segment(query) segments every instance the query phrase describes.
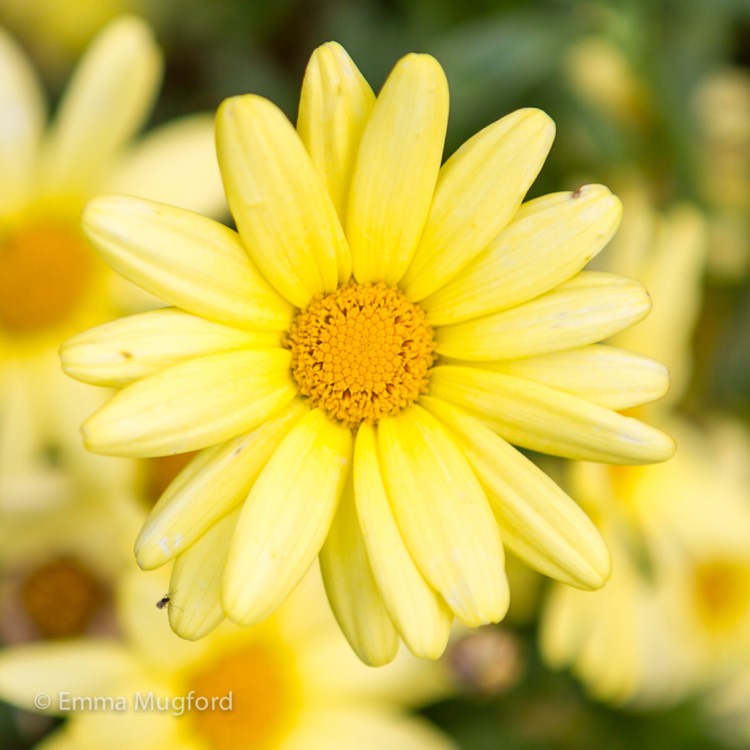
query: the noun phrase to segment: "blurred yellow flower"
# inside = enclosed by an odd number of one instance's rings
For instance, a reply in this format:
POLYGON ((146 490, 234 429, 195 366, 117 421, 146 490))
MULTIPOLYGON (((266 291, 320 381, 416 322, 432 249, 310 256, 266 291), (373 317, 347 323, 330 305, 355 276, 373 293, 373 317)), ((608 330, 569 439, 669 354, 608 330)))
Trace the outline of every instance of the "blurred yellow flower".
POLYGON ((681 446, 673 461, 654 467, 607 467, 581 463, 573 466, 571 487, 586 508, 599 515, 599 527, 613 555, 613 576, 604 591, 586 594, 559 585, 551 593, 542 618, 541 646, 546 662, 555 667, 570 666, 594 697, 609 702, 653 707, 674 703, 716 684, 749 663, 750 647, 750 510, 747 506, 748 483, 722 463, 721 449, 709 431, 698 432, 688 424, 673 418, 668 425, 681 446))
POLYGON ((29 471, 25 492, 17 491, 26 505, 21 512, 4 511, 0 528, 0 642, 8 643, 45 638, 69 637, 94 632, 108 632, 111 627, 111 592, 115 582, 125 569, 132 566, 132 538, 145 516, 145 510, 130 493, 133 484, 129 462, 104 461, 103 471, 97 476, 70 465, 56 470, 54 483, 50 481, 51 472, 36 474, 29 471), (37 493, 42 501, 34 504, 37 493))
POLYGON ((675 703, 723 678, 750 654, 750 510, 746 503, 750 482, 746 471, 748 451, 734 431, 699 429, 675 415, 675 406, 687 393, 692 365, 691 339, 702 301, 701 285, 707 248, 706 218, 697 208, 684 203, 659 214, 652 207, 645 192, 632 185, 623 193, 627 219, 609 254, 610 268, 644 278, 655 299, 651 317, 615 337, 615 343, 652 355, 658 352, 674 374, 674 384, 667 400, 637 408, 675 435, 680 448, 673 460, 661 466, 641 467, 598 466, 582 463, 571 465, 569 488, 595 520, 613 555, 613 576, 605 590, 585 596, 566 588, 554 587, 546 604, 540 631, 542 653, 550 666, 570 666, 594 696, 609 702, 653 706, 675 703), (731 465, 727 458, 735 452, 743 457, 731 465))
POLYGON ((135 18, 120 18, 103 30, 84 56, 63 97, 54 123, 45 131, 45 106, 40 84, 17 44, 0 28, 0 223, 0 454, 0 509, 19 508, 29 483, 36 485, 50 462, 44 458, 45 449, 54 448, 64 464, 75 449, 75 426, 94 405, 90 393, 69 386, 59 372, 56 350, 63 339, 82 326, 98 323, 120 313, 131 296, 117 278, 91 251, 79 228, 79 214, 86 201, 98 192, 116 190, 169 200, 196 210, 218 213, 224 203, 213 145, 211 118, 202 114, 166 124, 139 142, 131 141, 149 113, 160 80, 161 56, 146 25, 135 18))
POLYGON ((442 666, 405 657, 383 670, 373 671, 358 662, 339 635, 313 580, 308 578, 280 610, 262 626, 241 630, 227 625, 199 643, 182 642, 169 631, 164 613, 153 605, 164 591, 161 577, 139 576, 124 578, 119 604, 123 641, 92 639, 14 647, 0 654, 0 698, 29 710, 40 710, 39 694, 50 696, 50 713, 68 718, 67 725, 46 741, 59 750, 85 750, 112 746, 135 750, 272 750, 309 750, 313 748, 373 750, 451 750, 455 745, 424 721, 407 715, 406 708, 446 695, 449 687, 442 666), (115 710, 96 710, 109 702, 115 710))
POLYGON ((609 554, 592 524, 571 499, 512 445, 585 460, 641 463, 668 459, 674 449, 670 437, 616 411, 658 398, 667 390, 667 371, 654 361, 594 343, 644 318, 651 304, 640 283, 616 275, 580 271, 610 240, 620 219, 620 203, 605 187, 594 185, 521 203, 551 147, 554 125, 540 110, 521 109, 482 130, 440 167, 448 114, 448 87, 441 66, 428 55, 408 55, 398 63, 376 98, 342 47, 328 43, 314 53, 304 79, 297 131, 271 102, 251 95, 228 99, 216 118, 219 162, 238 233, 195 214, 152 202, 114 195, 90 202, 83 219, 87 235, 112 267, 175 307, 127 318, 76 336, 63 347, 64 369, 79 380, 123 389, 84 425, 85 442, 94 452, 148 457, 204 449, 169 487, 142 530, 135 549, 141 567, 153 569, 177 557, 172 583, 184 616, 172 616, 177 633, 196 639, 227 617, 244 626, 265 620, 288 595, 319 554, 329 601, 349 641, 363 661, 379 665, 394 658, 400 636, 415 654, 435 658, 444 650, 453 616, 471 627, 502 619, 509 604, 502 544, 548 575, 581 588, 600 588, 609 576, 609 554))

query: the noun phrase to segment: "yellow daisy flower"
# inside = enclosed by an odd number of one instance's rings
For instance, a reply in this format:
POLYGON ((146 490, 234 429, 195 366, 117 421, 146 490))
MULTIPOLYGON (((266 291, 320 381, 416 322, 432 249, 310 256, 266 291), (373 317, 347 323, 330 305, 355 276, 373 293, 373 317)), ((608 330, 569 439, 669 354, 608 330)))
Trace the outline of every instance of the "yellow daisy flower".
POLYGON ((225 204, 213 144, 213 128, 210 116, 198 115, 167 123, 136 143, 133 138, 150 113, 161 75, 161 55, 146 24, 136 18, 123 17, 106 26, 84 55, 61 100, 54 122, 45 128, 45 104, 41 85, 24 54, 11 37, 0 28, 0 311, 0 510, 19 509, 46 469, 52 484, 57 478, 46 453, 51 446, 64 466, 83 461, 74 426, 102 401, 83 388, 70 389, 71 382, 60 373, 57 352, 60 342, 82 327, 97 324, 142 304, 93 252, 80 231, 80 213, 87 200, 99 192, 116 190, 171 202, 217 215, 225 204))
POLYGON ((86 234, 112 266, 174 307, 124 319, 76 336, 62 349, 65 370, 80 381, 123 388, 83 426, 87 446, 96 452, 139 457, 202 450, 168 488, 145 525, 135 547, 139 565, 150 570, 176 558, 173 580, 185 616, 172 618, 178 633, 198 638, 225 616, 244 626, 262 621, 286 598, 319 554, 330 603, 353 649, 369 664, 392 660, 401 637, 415 654, 436 658, 444 649, 453 616, 470 626, 499 621, 509 606, 502 545, 548 575, 583 588, 599 588, 609 576, 609 555, 597 531, 576 504, 512 445, 581 459, 634 463, 664 460, 674 452, 669 437, 616 411, 658 397, 667 389, 667 371, 653 361, 593 343, 645 317, 651 303, 638 281, 580 269, 608 243, 620 219, 620 203, 606 188, 594 185, 521 203, 552 143, 554 124, 540 110, 522 109, 483 129, 441 166, 449 94, 443 70, 431 56, 411 54, 399 61, 376 98, 342 47, 328 43, 314 53, 304 79, 297 131, 272 103, 253 95, 224 101, 217 115, 217 149, 226 192, 238 233, 186 210, 116 195, 90 202, 83 217, 86 234))
POLYGON ((452 742, 423 720, 407 714, 408 708, 447 695, 450 685, 442 665, 404 657, 383 670, 372 670, 360 664, 340 637, 315 584, 309 577, 279 611, 263 625, 248 630, 225 625, 197 644, 183 641, 171 634, 163 612, 153 605, 164 592, 162 576, 126 576, 119 596, 119 622, 123 640, 82 639, 13 647, 0 654, 0 698, 23 708, 67 718, 66 724, 45 741, 44 746, 64 750, 115 747, 125 750, 311 750, 315 748, 373 750, 456 750, 452 742))

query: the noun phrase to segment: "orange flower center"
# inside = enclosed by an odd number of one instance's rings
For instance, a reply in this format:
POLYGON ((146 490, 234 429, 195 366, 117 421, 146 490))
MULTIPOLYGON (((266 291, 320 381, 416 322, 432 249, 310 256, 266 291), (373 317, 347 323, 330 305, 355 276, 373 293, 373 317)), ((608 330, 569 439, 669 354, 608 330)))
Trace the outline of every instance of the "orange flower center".
POLYGON ((32 224, 0 239, 0 329, 12 335, 30 334, 59 323, 74 311, 83 296, 91 275, 91 253, 83 238, 73 229, 63 224, 50 221, 32 224))
POLYGON ((216 708, 205 710, 193 710, 186 714, 191 722, 194 731, 208 747, 217 750, 264 750, 275 745, 287 729, 298 709, 299 699, 296 681, 289 655, 276 645, 265 642, 251 642, 220 654, 189 681, 187 688, 195 691, 195 697, 204 696, 210 706, 212 698, 217 700, 216 708), (221 707, 219 700, 231 694, 231 708, 221 707))
POLYGON ((735 626, 750 613, 750 570, 747 565, 733 560, 711 560, 697 565, 694 572, 694 590, 699 614, 706 626, 714 630, 726 630, 735 626))
POLYGON ((390 415, 394 415, 413 402, 426 390, 430 369, 435 358, 433 332, 421 308, 411 302, 397 289, 380 282, 367 285, 352 283, 315 299, 295 319, 285 343, 292 351, 292 372, 301 393, 310 399, 311 404, 322 409, 331 417, 349 427, 356 427, 363 422, 371 423, 390 415))
POLYGON ((105 593, 101 584, 81 563, 71 559, 62 558, 48 562, 30 573, 21 586, 21 598, 27 614, 41 635, 46 638, 62 638, 83 635, 92 619, 104 602, 105 593))

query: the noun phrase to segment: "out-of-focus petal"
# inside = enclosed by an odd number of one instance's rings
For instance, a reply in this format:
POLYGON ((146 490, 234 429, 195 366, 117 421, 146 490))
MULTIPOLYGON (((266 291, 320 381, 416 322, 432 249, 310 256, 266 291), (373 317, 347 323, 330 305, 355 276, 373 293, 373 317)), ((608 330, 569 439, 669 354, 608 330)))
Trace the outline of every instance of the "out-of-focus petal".
POLYGON ((161 76, 162 60, 149 27, 137 17, 123 17, 109 24, 94 40, 79 63, 61 102, 54 125, 50 131, 43 155, 42 183, 45 193, 64 196, 72 194, 87 197, 100 190, 102 176, 112 165, 121 148, 143 124, 152 106, 161 76))
POLYGON ((39 142, 44 125, 46 109, 43 93, 36 75, 25 55, 9 34, 0 27, 0 120, 0 218, 13 215, 28 202, 39 142))
POLYGON ((101 192, 132 194, 148 199, 181 207, 206 215, 220 217, 228 212, 216 156, 214 137, 214 118, 206 113, 184 117, 156 128, 125 152, 107 176, 101 192))

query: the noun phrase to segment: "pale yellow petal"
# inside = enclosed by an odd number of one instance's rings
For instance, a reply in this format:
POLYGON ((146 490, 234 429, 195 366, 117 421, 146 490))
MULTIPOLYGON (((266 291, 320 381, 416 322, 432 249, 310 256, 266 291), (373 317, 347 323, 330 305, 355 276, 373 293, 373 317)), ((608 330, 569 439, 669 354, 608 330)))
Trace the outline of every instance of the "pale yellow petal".
MULTIPOLYGON (((691 382, 694 352, 692 339, 705 294, 703 275, 708 246, 707 237, 709 217, 697 207, 681 203, 657 220, 653 234, 648 235, 645 245, 647 256, 635 264, 636 276, 644 282, 654 301, 654 307, 648 318, 617 336, 615 340, 618 346, 631 348, 664 362, 671 372, 673 381, 667 398, 658 406, 669 409, 680 402, 691 382)), ((633 246, 625 245, 619 254, 635 255, 633 246)), ((611 262, 609 267, 620 272, 626 258, 621 258, 619 266, 611 262)), ((631 243, 641 238, 626 237, 631 243)))
POLYGON ((378 425, 378 440, 385 483, 396 520, 410 552, 428 582, 440 593, 456 616, 471 627, 496 621, 504 617, 509 603, 507 583, 504 571, 504 556, 498 530, 486 497, 469 465, 457 446, 437 420, 418 406, 413 405, 397 416, 383 419, 378 425))
POLYGON ((489 498, 494 513, 500 525, 504 545, 532 567, 563 582, 582 588, 599 588, 608 580, 611 570, 610 554, 598 531, 579 506, 533 463, 476 419, 439 399, 423 397, 421 403, 452 430, 489 498))
POLYGON ((620 201, 601 185, 587 185, 574 192, 556 193, 537 198, 522 205, 509 225, 455 278, 420 303, 433 325, 444 325, 511 308, 544 293, 573 276, 604 248, 618 227, 622 211, 620 201))
POLYGON ((537 451, 575 459, 617 464, 638 464, 662 461, 671 457, 675 449, 674 442, 665 434, 633 418, 627 417, 574 396, 522 378, 482 369, 454 366, 440 366, 433 370, 430 382, 430 394, 461 407, 481 420, 510 443, 537 451))
POLYGON ((539 648, 545 662, 553 669, 560 669, 570 665, 576 658, 578 653, 588 637, 595 620, 589 604, 588 611, 581 609, 581 595, 573 589, 563 586, 556 586, 551 588, 545 601, 540 625, 539 648))
POLYGON ((351 431, 332 422, 321 410, 312 410, 286 436, 263 470, 245 503, 229 553, 224 579, 223 602, 226 615, 239 624, 248 625, 265 619, 284 601, 307 571, 323 545, 335 512, 349 468, 351 457, 351 431))
POLYGON ((97 191, 102 174, 111 166, 119 150, 143 124, 152 106, 161 77, 162 62, 160 54, 148 25, 136 17, 125 17, 112 22, 95 39, 80 62, 65 92, 45 148, 42 176, 45 192, 53 194, 90 196, 97 191))
POLYGON ((296 389, 290 373, 290 353, 282 349, 266 350, 242 350, 205 356, 179 364, 131 384, 117 394, 84 424, 83 431, 87 447, 94 452, 135 457, 144 457, 186 452, 218 443, 251 429, 279 411, 295 397, 296 389))
POLYGON ((448 116, 448 88, 444 72, 435 59, 427 55, 410 54, 399 61, 382 88, 364 132, 354 170, 346 220, 347 235, 351 248, 354 277, 361 283, 384 281, 390 284, 398 282, 411 260, 428 216, 441 162, 448 116))
POLYGON ((358 430, 355 444, 353 473, 357 511, 372 571, 389 615, 408 648, 418 657, 436 659, 443 653, 450 635, 452 615, 441 596, 426 582, 407 549, 394 517, 383 481, 375 430, 372 426, 363 423, 358 430))
POLYGON ((0 201, 0 217, 11 216, 25 205, 29 198, 36 155, 45 119, 45 102, 39 81, 26 56, 10 35, 0 28, 0 111, 0 201))
POLYGON ((220 106, 217 116, 217 153, 229 205, 248 253, 276 290, 297 307, 304 308, 315 294, 334 291, 341 279, 348 278, 350 263, 349 249, 334 207, 298 135, 284 114, 271 102, 253 95, 228 98, 220 106))
POLYGON ((297 128, 299 134, 325 186, 343 225, 345 221, 349 190, 355 161, 363 131, 372 109, 375 99, 371 88, 344 49, 336 42, 328 42, 314 51, 307 66, 301 92, 297 128))
POLYGON ((324 545, 320 551, 320 567, 328 599, 337 621, 353 650, 364 663, 371 666, 380 666, 391 662, 397 653, 399 642, 398 635, 384 606, 368 561, 367 551, 359 524, 354 499, 354 489, 350 479, 347 483, 324 545))
POLYGON ((164 308, 127 317, 88 330, 68 340, 60 350, 64 372, 77 379, 95 385, 120 387, 194 357, 237 349, 271 348, 280 346, 281 333, 268 331, 259 332, 222 325, 174 308, 164 308))
POLYGON ((583 272, 549 292, 515 308, 454 324, 439 327, 436 331, 436 350, 447 357, 479 361, 505 360, 532 356, 592 344, 620 331, 645 317, 651 308, 650 298, 644 287, 637 281, 616 275, 592 272, 583 272))
POLYGON ((666 367, 659 362, 623 349, 599 344, 522 359, 486 363, 486 367, 495 371, 524 378, 578 396, 595 404, 616 410, 627 409, 659 399, 666 393, 670 385, 670 377, 666 367))
POLYGON ((401 282, 404 291, 411 300, 420 300, 436 291, 452 278, 492 241, 512 218, 544 163, 554 138, 555 125, 546 114, 536 109, 521 109, 488 126, 466 142, 442 167, 426 226, 413 260, 401 282))
POLYGON ((237 508, 216 523, 186 550, 176 558, 170 581, 170 601, 168 605, 169 621, 172 630, 181 637, 190 640, 201 639, 221 624, 225 617, 221 603, 221 584, 230 543, 235 530, 241 508, 237 508))
MULTIPOLYGON (((81 711, 69 725, 69 731, 78 750, 132 750, 136 748, 140 750, 198 750, 198 746, 184 743, 178 735, 178 724, 170 711, 139 709, 135 711, 135 693, 147 697, 150 690, 140 685, 128 686, 127 694, 128 710, 118 711, 99 710, 81 711)), ((155 700, 157 695, 167 700, 173 693, 163 683, 152 688, 155 700)))
POLYGON ((90 201, 83 214, 83 227, 87 236, 107 262, 122 275, 169 303, 193 313, 222 323, 260 330, 283 330, 289 325, 293 308, 275 292, 250 261, 236 233, 215 221, 186 210, 127 196, 107 196, 90 201))
POLYGON ((199 114, 179 118, 155 129, 123 154, 106 178, 102 192, 130 194, 184 208, 203 214, 220 217, 228 214, 215 148, 214 133, 214 117, 208 114, 199 114))
POLYGON ((219 445, 206 449, 193 458, 173 481, 151 511, 136 541, 135 552, 138 563, 144 569, 157 568, 187 549, 214 523, 246 498, 261 470, 284 437, 307 410, 300 400, 295 400, 276 417, 266 420, 254 430, 219 445))
POLYGON ((370 750, 458 750, 450 738, 438 731, 432 724, 420 718, 400 716, 376 706, 358 706, 349 704, 336 706, 317 706, 303 714, 294 732, 285 738, 280 750, 370 750))
POLYGON ((39 710, 33 699, 41 692, 48 694, 50 698, 49 714, 59 714, 59 699, 61 693, 80 696, 110 696, 117 694, 118 683, 130 683, 140 670, 135 660, 124 644, 111 640, 75 640, 62 643, 45 643, 41 642, 5 649, 0 655, 0 699, 31 711, 39 710))

